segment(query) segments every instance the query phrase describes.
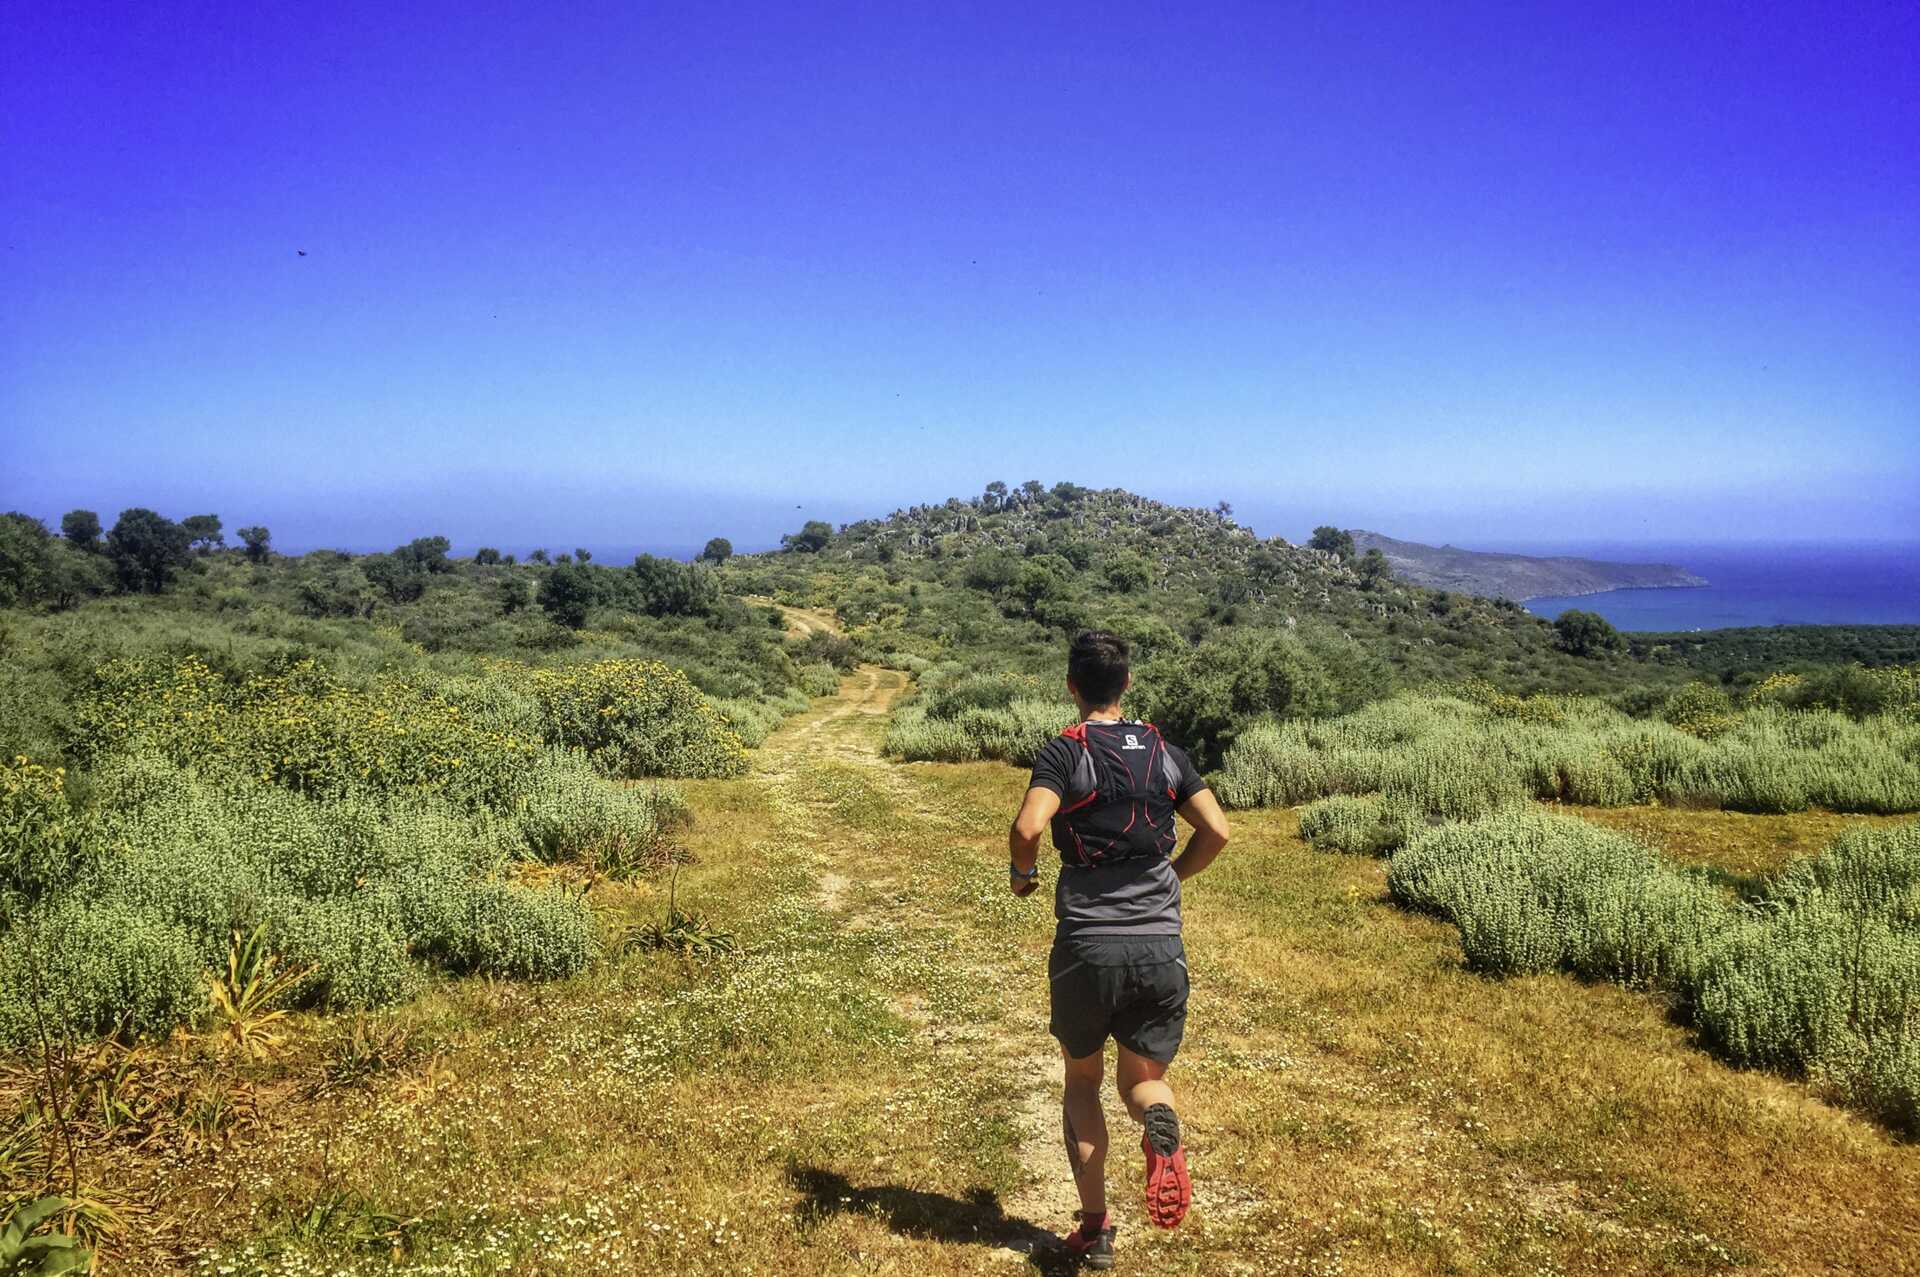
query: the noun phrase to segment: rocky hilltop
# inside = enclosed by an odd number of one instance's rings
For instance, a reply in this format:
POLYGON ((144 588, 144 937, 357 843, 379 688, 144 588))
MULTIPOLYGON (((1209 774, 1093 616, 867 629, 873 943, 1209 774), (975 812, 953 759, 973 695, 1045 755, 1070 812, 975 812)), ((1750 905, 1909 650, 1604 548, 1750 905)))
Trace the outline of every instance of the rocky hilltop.
POLYGON ((1464 550, 1450 545, 1437 547, 1400 540, 1371 531, 1352 530, 1356 550, 1380 549, 1397 578, 1417 585, 1487 597, 1504 597, 1518 601, 1538 597, 1584 595, 1626 588, 1677 588, 1706 586, 1708 581, 1676 565, 1660 563, 1621 563, 1566 556, 1543 557, 1464 550))

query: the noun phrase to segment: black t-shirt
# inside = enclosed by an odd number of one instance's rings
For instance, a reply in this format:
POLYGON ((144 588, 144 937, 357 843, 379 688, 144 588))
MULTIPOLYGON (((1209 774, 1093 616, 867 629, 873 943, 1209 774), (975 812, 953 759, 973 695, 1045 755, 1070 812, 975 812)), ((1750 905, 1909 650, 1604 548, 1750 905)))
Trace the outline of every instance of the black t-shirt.
MULTIPOLYGON (((1180 886, 1169 860, 1158 855, 1137 857, 1089 867, 1063 862, 1056 885, 1057 936, 1163 936, 1180 934, 1180 886)), ((1081 746, 1063 736, 1046 743, 1036 758, 1029 787, 1044 788, 1066 798, 1081 746)), ((1180 774, 1174 800, 1176 807, 1208 787, 1184 750, 1168 742, 1165 747, 1180 774)), ((1138 724, 1120 723, 1120 729, 1138 724)))

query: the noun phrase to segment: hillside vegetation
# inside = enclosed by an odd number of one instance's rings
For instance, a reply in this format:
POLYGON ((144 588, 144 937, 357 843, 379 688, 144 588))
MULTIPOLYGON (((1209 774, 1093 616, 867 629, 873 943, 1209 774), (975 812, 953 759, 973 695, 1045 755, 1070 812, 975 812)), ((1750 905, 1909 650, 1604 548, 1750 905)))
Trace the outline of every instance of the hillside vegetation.
POLYGON ((668 779, 739 775, 751 744, 836 682, 849 654, 786 642, 778 612, 724 596, 706 569, 648 558, 618 570, 588 563, 583 552, 521 566, 489 552, 456 562, 442 538, 421 538, 388 554, 281 556, 188 547, 182 526, 129 511, 106 542, 57 540, 8 516, 1 575, 42 606, 0 614, 0 1047, 27 1045, 41 1033, 151 1035, 209 1018, 208 973, 227 972, 240 987, 277 965, 276 1006, 363 1010, 414 997, 436 972, 550 979, 583 970, 599 951, 590 909, 562 875, 629 875, 659 863, 686 809, 668 779), (101 594, 50 595, 80 564, 101 594))
MULTIPOLYGON (((980 760, 1025 761, 1070 719, 1059 668, 1067 635, 1100 624, 1135 641, 1137 682, 1126 704, 1190 747, 1250 836, 1197 888, 1195 1114, 1222 1197, 1147 1254, 1197 1270, 1333 1271, 1360 1254, 1387 1270, 1727 1268, 1749 1243, 1790 1270, 1809 1248, 1681 1155, 1699 1109, 1633 1074, 1651 1051, 1715 1096, 1718 1135, 1758 1164, 1782 1128, 1743 1097, 1762 1080, 1698 1073, 1666 1014, 1724 1059, 1800 1078, 1894 1130, 1913 1129, 1914 827, 1864 833, 1845 824, 1920 810, 1920 681, 1871 636, 1800 634, 1790 646, 1633 644, 1579 612, 1548 624, 1509 604, 1407 585, 1327 528, 1307 547, 1254 537, 1225 510, 1175 509, 1125 493, 1030 483, 845 526, 804 525, 773 553, 601 565, 586 553, 454 556, 431 535, 378 554, 276 555, 262 526, 224 549, 219 519, 126 511, 116 522, 0 520, 0 1185, 9 1201, 63 1192, 60 1222, 130 1271, 547 1271, 565 1263, 616 1270, 840 1272, 849 1246, 927 1271, 978 1271, 967 1246, 1043 1247, 1059 1170, 1039 990, 1046 918, 998 890, 999 837, 1023 776, 980 760), (1712 808, 1821 827, 1819 858, 1758 867, 1705 846, 1680 859, 1599 820, 1712 808), (1455 951, 1477 972, 1536 977, 1562 969, 1639 999, 1599 1002, 1613 1045, 1586 1040, 1593 1004, 1535 982, 1463 984, 1455 951), (1563 1131, 1567 1115, 1624 1092, 1661 1145, 1563 1131), (1591 1211, 1537 1210, 1535 1187, 1574 1159, 1591 1211), (1607 1062, 1561 1078, 1530 1063, 1572 1045, 1607 1062), (1313 1184, 1369 1203, 1333 1213, 1298 1196, 1303 1165, 1313 1184), (1481 1086, 1505 1095, 1512 1129, 1491 1136, 1481 1086), (1004 1117, 1007 1077, 1031 1078, 1019 1117, 1004 1117)), ((1818 1148, 1768 1192, 1820 1184, 1901 1215, 1901 1160, 1826 1109, 1794 1129, 1818 1148)), ((1881 1239, 1851 1219, 1823 1223, 1817 1244, 1867 1265, 1881 1239)))

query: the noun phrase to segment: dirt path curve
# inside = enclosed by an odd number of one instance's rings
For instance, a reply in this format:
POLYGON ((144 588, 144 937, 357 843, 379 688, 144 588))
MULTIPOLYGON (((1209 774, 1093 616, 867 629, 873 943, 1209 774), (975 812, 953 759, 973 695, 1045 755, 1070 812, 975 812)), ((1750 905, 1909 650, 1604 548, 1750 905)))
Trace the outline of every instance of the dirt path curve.
POLYGON ((778 603, 767 596, 744 596, 745 601, 777 609, 782 615, 786 623, 786 633, 788 637, 803 638, 815 632, 821 632, 838 635, 844 633, 836 617, 830 610, 804 608, 778 603))

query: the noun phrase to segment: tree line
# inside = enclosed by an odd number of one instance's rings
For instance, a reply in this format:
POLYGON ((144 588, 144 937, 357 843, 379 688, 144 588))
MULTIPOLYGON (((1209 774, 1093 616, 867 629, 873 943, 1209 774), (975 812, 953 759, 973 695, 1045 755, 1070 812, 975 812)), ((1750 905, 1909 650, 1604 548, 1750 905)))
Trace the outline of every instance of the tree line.
MULTIPOLYGON (((226 548, 223 524, 216 514, 199 514, 175 521, 144 507, 124 509, 110 529, 104 529, 97 511, 76 508, 62 516, 59 534, 52 533, 40 519, 17 511, 0 514, 0 606, 41 603, 64 609, 86 597, 114 592, 161 593, 198 556, 226 548)), ((250 525, 237 530, 248 560, 264 563, 271 554, 269 529, 250 525)))

